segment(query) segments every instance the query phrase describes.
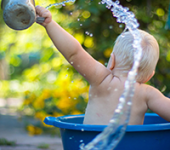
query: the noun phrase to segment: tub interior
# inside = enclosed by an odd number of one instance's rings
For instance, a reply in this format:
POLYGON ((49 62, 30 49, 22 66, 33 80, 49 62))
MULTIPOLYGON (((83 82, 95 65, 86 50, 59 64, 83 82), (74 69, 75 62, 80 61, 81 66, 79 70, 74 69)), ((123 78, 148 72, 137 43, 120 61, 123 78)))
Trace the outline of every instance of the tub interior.
MULTIPOLYGON (((167 121, 156 114, 152 113, 154 114, 150 113, 147 113, 145 114, 144 125, 153 124, 159 124, 170 123, 170 122, 167 121)), ((73 116, 67 116, 58 118, 59 120, 59 121, 67 123, 82 124, 83 124, 84 116, 85 115, 79 115, 75 117, 73 116)))

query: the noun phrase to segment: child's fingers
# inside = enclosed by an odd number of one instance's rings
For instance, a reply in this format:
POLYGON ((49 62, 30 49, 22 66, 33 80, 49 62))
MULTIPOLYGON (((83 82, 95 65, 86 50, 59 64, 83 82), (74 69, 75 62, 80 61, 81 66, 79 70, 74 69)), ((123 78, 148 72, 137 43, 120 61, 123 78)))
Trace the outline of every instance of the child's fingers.
POLYGON ((48 12, 42 12, 41 18, 42 17, 44 17, 45 18, 50 16, 50 13, 48 12))
POLYGON ((39 15, 41 11, 41 7, 40 6, 36 6, 35 8, 37 16, 38 15, 39 15))
POLYGON ((44 26, 49 23, 51 23, 49 22, 53 19, 52 18, 51 12, 43 7, 39 6, 36 6, 35 10, 36 8, 36 11, 37 17, 41 17, 45 18, 44 22, 43 23, 37 22, 38 23, 44 26))
POLYGON ((37 5, 36 10, 37 16, 44 17, 44 18, 51 17, 51 15, 50 11, 42 7, 38 6, 37 5))
POLYGON ((39 6, 36 6, 35 9, 36 9, 36 13, 40 16, 41 16, 46 12, 48 12, 48 10, 43 7, 39 6))

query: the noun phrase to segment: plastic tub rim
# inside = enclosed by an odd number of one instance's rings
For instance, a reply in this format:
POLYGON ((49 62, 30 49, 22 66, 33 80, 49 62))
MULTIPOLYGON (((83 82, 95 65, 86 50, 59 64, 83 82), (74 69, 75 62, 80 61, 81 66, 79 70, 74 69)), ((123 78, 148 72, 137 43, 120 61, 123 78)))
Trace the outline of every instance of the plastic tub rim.
MULTIPOLYGON (((84 117, 84 114, 80 114, 82 115, 70 115, 58 117, 46 117, 44 121, 46 124, 55 126, 56 127, 66 129, 74 130, 89 131, 102 131, 108 126, 106 125, 90 125, 86 124, 72 123, 64 122, 64 120, 74 118, 80 118, 84 117)), ((134 132, 151 131, 155 131, 170 130, 170 123, 161 123, 157 124, 135 125, 128 125, 126 129, 126 132, 134 132)), ((153 114, 149 114, 149 116, 157 116, 159 115, 153 114)), ((147 113, 146 115, 148 115, 147 113)))

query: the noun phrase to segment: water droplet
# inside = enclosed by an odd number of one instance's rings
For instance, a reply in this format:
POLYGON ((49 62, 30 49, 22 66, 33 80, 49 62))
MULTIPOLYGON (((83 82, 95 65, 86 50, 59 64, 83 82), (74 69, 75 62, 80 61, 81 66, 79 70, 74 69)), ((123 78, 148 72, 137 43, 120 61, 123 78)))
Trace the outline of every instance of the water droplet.
POLYGON ((105 63, 105 66, 109 65, 107 64, 109 63, 105 63))
POLYGON ((122 28, 123 26, 124 25, 120 24, 119 27, 122 28))
POLYGON ((69 63, 72 64, 73 64, 73 62, 69 63))
POLYGON ((128 105, 132 105, 132 102, 127 102, 128 105))
POLYGON ((118 105, 118 109, 120 110, 124 107, 122 105, 118 105))
POLYGON ((80 24, 81 27, 83 24, 80 24))
POLYGON ((77 98, 74 98, 75 101, 77 98))
POLYGON ((119 100, 120 102, 124 102, 125 100, 122 96, 119 100))
POLYGON ((74 81, 71 81, 71 83, 74 83, 74 81))
POLYGON ((82 131, 84 131, 83 127, 81 130, 82 131))
POLYGON ((83 143, 79 145, 80 150, 83 150, 85 145, 84 143, 83 143))
POLYGON ((115 119, 111 119, 110 122, 111 123, 115 123, 115 119))
POLYGON ((73 136, 72 136, 68 139, 73 139, 75 137, 73 136))
POLYGON ((120 109, 116 109, 115 111, 116 113, 120 113, 121 112, 120 109))
POLYGON ((90 37, 93 37, 93 35, 94 34, 90 33, 90 37))
POLYGON ((67 78, 69 76, 67 75, 64 77, 67 78))
POLYGON ((111 25, 110 24, 109 29, 113 29, 113 26, 111 25))
POLYGON ((83 141, 84 140, 80 140, 81 144, 83 141))
POLYGON ((120 3, 119 0, 116 0, 115 3, 118 4, 120 3))
POLYGON ((100 3, 105 4, 105 2, 103 1, 100 3))
POLYGON ((70 16, 71 15, 74 13, 70 12, 70 16))
POLYGON ((80 21, 79 17, 77 20, 78 21, 80 21))
POLYGON ((84 33, 87 35, 91 34, 87 31, 84 33))
POLYGON ((115 92, 119 90, 117 89, 114 90, 115 92))

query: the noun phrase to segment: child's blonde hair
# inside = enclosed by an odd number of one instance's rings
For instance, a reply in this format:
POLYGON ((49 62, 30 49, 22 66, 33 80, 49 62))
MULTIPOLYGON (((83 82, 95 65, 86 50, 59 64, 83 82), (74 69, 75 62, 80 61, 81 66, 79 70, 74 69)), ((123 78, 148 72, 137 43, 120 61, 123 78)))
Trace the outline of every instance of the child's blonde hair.
MULTIPOLYGON (((142 56, 139 68, 138 69, 138 74, 136 78, 136 81, 141 83, 143 82, 151 76, 153 71, 154 71, 159 58, 159 48, 158 44, 156 40, 153 36, 146 32, 141 30, 139 30, 139 32, 141 36, 142 41, 141 42, 142 52, 142 56)), ((134 54, 133 41, 134 39, 131 33, 129 32, 125 32, 116 39, 115 45, 113 49, 113 53, 115 57, 115 67, 114 69, 122 71, 122 73, 123 73, 127 74, 128 72, 132 67, 134 60, 134 54)))

